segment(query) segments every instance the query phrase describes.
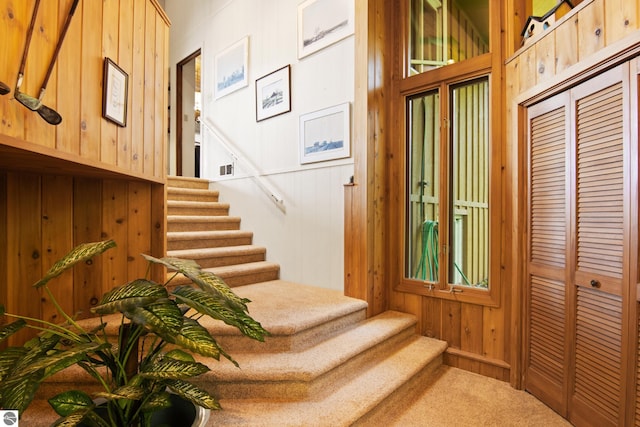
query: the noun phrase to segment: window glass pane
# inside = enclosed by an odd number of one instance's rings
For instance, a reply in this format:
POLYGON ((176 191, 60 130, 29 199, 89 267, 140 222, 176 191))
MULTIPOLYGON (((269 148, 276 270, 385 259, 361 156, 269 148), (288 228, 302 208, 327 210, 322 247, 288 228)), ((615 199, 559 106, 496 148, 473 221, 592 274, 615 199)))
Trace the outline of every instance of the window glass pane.
POLYGON ((409 53, 408 75, 413 75, 446 65, 465 60, 489 52, 489 13, 488 0, 410 0, 409 53))
POLYGON ((451 167, 450 216, 449 220, 451 237, 449 267, 449 282, 455 284, 488 288, 489 225, 489 127, 489 97, 488 78, 481 79, 451 88, 451 167))
POLYGON ((438 228, 440 157, 440 127, 440 99, 438 91, 433 91, 408 100, 408 119, 407 184, 406 255, 405 276, 430 281, 438 281, 438 228))

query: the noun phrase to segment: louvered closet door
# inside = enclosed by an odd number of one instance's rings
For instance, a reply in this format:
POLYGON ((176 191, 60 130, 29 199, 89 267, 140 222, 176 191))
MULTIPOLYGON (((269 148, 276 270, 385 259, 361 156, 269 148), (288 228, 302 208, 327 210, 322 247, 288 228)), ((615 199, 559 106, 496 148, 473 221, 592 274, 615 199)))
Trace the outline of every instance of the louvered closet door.
POLYGON ((574 374, 571 384, 570 419, 579 425, 617 425, 622 421, 623 383, 622 336, 623 282, 628 274, 625 258, 625 232, 628 228, 628 212, 625 187, 625 149, 623 67, 618 67, 572 90, 572 110, 575 126, 575 220, 572 233, 575 237, 574 261, 575 339, 572 351, 574 374))
POLYGON ((569 125, 567 107, 569 100, 568 94, 560 94, 528 109, 529 137, 529 225, 530 235, 528 251, 527 315, 525 342, 526 351, 525 372, 525 388, 561 414, 566 416, 566 386, 568 379, 566 328, 566 286, 568 275, 567 265, 569 229, 568 165, 569 125))

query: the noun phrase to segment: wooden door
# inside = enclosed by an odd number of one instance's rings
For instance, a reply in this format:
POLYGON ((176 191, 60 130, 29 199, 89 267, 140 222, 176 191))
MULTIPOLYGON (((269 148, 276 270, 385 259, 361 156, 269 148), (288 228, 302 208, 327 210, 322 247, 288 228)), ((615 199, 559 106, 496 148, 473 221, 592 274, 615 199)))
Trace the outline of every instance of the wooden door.
POLYGON ((629 311, 624 304, 629 300, 630 282, 629 259, 631 215, 630 179, 629 68, 625 63, 528 109, 529 215, 528 275, 526 308, 527 314, 525 340, 525 388, 576 425, 623 425, 625 416, 626 374, 630 349, 636 349, 624 338, 629 332, 629 311))
POLYGON ((629 272, 625 252, 629 245, 629 213, 628 188, 624 178, 629 175, 628 144, 625 129, 625 115, 628 92, 628 66, 619 66, 573 89, 571 111, 575 134, 573 139, 575 156, 575 199, 572 231, 573 295, 575 326, 571 365, 574 374, 571 383, 570 419, 577 424, 618 425, 622 415, 623 389, 623 299, 629 272))

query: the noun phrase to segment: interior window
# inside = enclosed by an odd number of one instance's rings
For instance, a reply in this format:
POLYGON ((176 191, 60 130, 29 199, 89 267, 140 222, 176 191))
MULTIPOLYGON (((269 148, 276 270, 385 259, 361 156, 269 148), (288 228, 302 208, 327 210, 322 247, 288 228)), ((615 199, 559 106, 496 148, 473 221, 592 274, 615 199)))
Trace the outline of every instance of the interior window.
POLYGON ((438 88, 407 98, 407 149, 405 257, 405 277, 434 283, 442 289, 450 284, 488 289, 489 247, 489 92, 488 76, 457 84, 442 84, 438 88))
POLYGON ((408 75, 418 74, 433 69, 465 60, 489 52, 489 0, 410 0, 409 51, 408 75))

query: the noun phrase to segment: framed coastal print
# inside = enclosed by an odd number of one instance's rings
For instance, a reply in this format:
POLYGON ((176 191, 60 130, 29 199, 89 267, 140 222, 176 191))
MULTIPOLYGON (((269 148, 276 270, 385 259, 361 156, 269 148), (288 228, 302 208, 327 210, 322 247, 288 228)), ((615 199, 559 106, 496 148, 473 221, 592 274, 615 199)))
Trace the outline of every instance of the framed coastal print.
POLYGON ((304 164, 350 157, 350 103, 344 103, 335 106, 309 113, 300 116, 299 130, 300 148, 300 163, 304 164))
POLYGON ((215 85, 214 89, 215 95, 215 99, 218 99, 248 85, 248 59, 249 37, 245 37, 227 48, 215 56, 215 85))
POLYGON ((320 50, 349 36, 354 33, 354 0, 306 0, 298 6, 298 57, 302 58, 320 50))
POLYGON ((255 82, 256 98, 256 120, 257 122, 291 111, 291 99, 290 64, 260 78, 255 82))

